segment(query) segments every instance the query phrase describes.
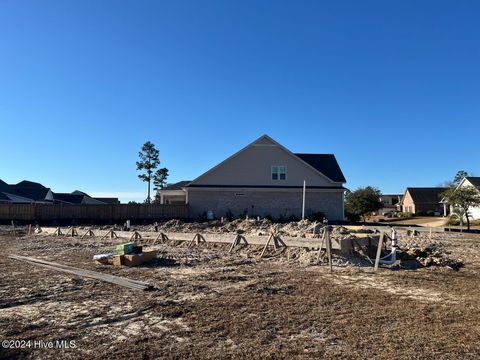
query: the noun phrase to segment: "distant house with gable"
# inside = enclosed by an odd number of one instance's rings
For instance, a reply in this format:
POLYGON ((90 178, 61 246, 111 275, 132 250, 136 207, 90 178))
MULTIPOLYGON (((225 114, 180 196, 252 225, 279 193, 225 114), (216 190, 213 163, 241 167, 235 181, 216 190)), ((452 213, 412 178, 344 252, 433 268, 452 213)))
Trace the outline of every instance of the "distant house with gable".
POLYGON ((264 135, 192 181, 177 183, 159 191, 162 202, 189 204, 190 216, 195 217, 208 213, 214 214, 217 218, 231 214, 236 217, 245 216, 298 217, 302 215, 302 203, 303 183, 306 182, 305 212, 307 216, 316 213, 322 213, 330 220, 344 220, 344 185, 346 180, 333 154, 315 154, 293 153, 267 135, 264 135))
POLYGON ((16 184, 8 184, 0 179, 0 203, 13 203, 22 204, 35 203, 52 204, 56 203, 63 204, 88 204, 92 205, 113 204, 120 203, 118 198, 94 198, 83 192, 77 190, 71 193, 56 193, 39 183, 24 180, 16 184))
POLYGON ((406 212, 419 215, 426 215, 431 213, 433 215, 444 215, 444 207, 441 203, 441 194, 449 188, 444 187, 407 187, 400 204, 403 212, 406 212))
MULTIPOLYGON (((457 188, 469 187, 473 187, 477 189, 480 193, 480 177, 464 177, 458 185, 457 188)), ((476 220, 480 219, 480 207, 474 207, 469 209, 470 218, 474 220, 476 220)), ((445 209, 448 205, 449 204, 445 204, 445 209)))

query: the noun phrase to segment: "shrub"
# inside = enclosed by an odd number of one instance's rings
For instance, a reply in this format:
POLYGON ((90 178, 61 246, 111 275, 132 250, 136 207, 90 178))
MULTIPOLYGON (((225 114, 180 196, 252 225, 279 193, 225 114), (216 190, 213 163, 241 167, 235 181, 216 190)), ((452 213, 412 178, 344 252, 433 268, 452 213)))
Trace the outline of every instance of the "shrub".
POLYGON ((198 216, 198 221, 201 222, 207 221, 207 213, 205 210, 203 213, 198 216))
POLYGON ((299 220, 299 218, 292 214, 293 215, 290 215, 287 219, 288 222, 294 222, 299 220))
POLYGON ((271 214, 268 214, 264 215, 264 218, 270 221, 273 221, 273 216, 272 218, 271 214))
POLYGON ((345 216, 348 221, 354 222, 358 222, 360 219, 360 215, 356 214, 346 211, 345 212, 345 216))
POLYGON ((225 217, 228 221, 232 221, 234 217, 233 215, 233 211, 232 213, 231 209, 227 209, 225 216, 225 217))
POLYGON ((325 217, 325 213, 321 212, 316 212, 307 217, 311 221, 323 222, 323 220, 326 216, 325 217))
POLYGON ((460 218, 455 216, 449 216, 447 221, 447 225, 457 226, 460 225, 460 218))
POLYGON ((436 213, 432 210, 428 210, 426 213, 427 216, 434 216, 435 214, 436 213))

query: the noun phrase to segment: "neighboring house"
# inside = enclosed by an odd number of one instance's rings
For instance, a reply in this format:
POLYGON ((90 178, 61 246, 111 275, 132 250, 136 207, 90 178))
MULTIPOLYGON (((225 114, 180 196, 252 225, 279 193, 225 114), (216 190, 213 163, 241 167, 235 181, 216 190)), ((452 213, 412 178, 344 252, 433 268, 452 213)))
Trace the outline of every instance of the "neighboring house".
POLYGON ((425 214, 428 212, 432 212, 436 215, 444 215, 444 206, 440 203, 441 199, 441 194, 449 188, 441 187, 432 187, 416 188, 411 187, 407 188, 401 201, 402 211, 414 214, 425 214))
POLYGON ((384 215, 395 212, 395 211, 399 211, 401 210, 400 205, 400 203, 402 199, 402 195, 400 194, 382 194, 379 199, 382 202, 383 206, 378 212, 379 215, 384 215))
POLYGON ((94 198, 92 198, 86 194, 80 195, 82 194, 64 193, 53 193, 54 197, 54 203, 60 203, 78 205, 82 204, 83 205, 103 205, 107 203, 94 198))
POLYGON ((100 204, 98 203, 105 204, 120 204, 120 202, 118 198, 114 197, 92 197, 86 193, 78 190, 76 190, 71 193, 73 195, 83 195, 84 197, 83 204, 100 204))
POLYGON ((212 211, 216 218, 230 214, 236 217, 243 216, 270 216, 274 218, 295 216, 300 217, 302 213, 302 203, 303 183, 306 182, 305 212, 307 216, 319 212, 324 213, 329 220, 344 220, 344 185, 346 180, 333 154, 295 154, 275 141, 267 135, 263 135, 252 143, 187 184, 170 189, 161 190, 160 194, 165 200, 169 195, 182 196, 184 203, 189 203, 190 217, 197 217, 212 211))
POLYGON ((93 199, 105 204, 120 204, 120 200, 118 198, 110 197, 94 197, 90 199, 93 199))
POLYGON ((89 195, 78 190, 71 193, 55 193, 50 189, 38 183, 24 180, 16 184, 8 184, 0 179, 0 203, 41 203, 50 204, 54 203, 75 204, 90 204, 95 205, 111 203, 119 203, 118 198, 100 198, 104 200, 90 197, 89 195))
POLYGON ((10 203, 11 201, 9 197, 1 192, 0 193, 0 203, 10 203))
MULTIPOLYGON (((480 191, 480 177, 466 177, 462 179, 462 180, 457 187, 458 188, 471 186, 469 187, 474 187, 480 191)), ((476 220, 480 219, 480 207, 476 207, 474 208, 470 208, 468 212, 470 213, 471 219, 476 220)), ((447 207, 447 204, 445 204, 445 207, 447 207)))
POLYGON ((24 180, 16 184, 12 185, 7 184, 0 180, 0 191, 4 197, 8 198, 10 203, 30 203, 34 202, 41 203, 48 203, 53 201, 53 194, 51 190, 38 183, 24 180))

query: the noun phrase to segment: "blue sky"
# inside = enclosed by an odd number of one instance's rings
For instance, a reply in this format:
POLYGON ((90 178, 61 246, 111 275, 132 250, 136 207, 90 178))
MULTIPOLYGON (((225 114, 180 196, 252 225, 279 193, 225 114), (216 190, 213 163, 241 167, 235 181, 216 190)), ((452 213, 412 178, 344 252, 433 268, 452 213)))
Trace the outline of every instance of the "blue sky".
POLYGON ((139 148, 147 140, 154 142, 160 150, 162 165, 170 169, 170 182, 192 179, 263 134, 268 134, 294 152, 335 153, 351 189, 367 184, 377 186, 385 193, 402 192, 406 186, 434 186, 452 177, 461 168, 480 176, 479 146, 480 120, 480 1, 313 1, 42 1, 0 0, 0 178, 10 183, 28 179, 40 182, 58 191, 82 190, 96 194, 119 195, 124 201, 144 198, 146 186, 138 179, 135 164, 139 148))

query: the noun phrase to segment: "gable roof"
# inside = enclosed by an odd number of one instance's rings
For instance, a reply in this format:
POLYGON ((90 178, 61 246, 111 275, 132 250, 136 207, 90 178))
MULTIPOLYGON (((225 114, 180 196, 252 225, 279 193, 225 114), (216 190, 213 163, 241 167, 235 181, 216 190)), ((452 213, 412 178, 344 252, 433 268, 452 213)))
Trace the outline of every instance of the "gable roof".
POLYGON ((310 168, 318 174, 332 182, 346 183, 346 180, 333 154, 295 154, 273 139, 265 134, 260 137, 237 152, 227 158, 215 166, 199 176, 186 185, 188 187, 193 186, 191 187, 197 186, 196 182, 205 176, 211 173, 220 167, 225 163, 229 161, 252 146, 258 145, 277 146, 291 156, 298 160, 306 166, 310 168), (308 162, 300 156, 310 159, 311 163, 308 162), (322 172, 325 171, 336 179, 331 178, 326 173, 322 172), (322 159, 326 162, 321 161, 322 159))
POLYGON ((190 180, 188 181, 181 181, 176 183, 170 184, 169 184, 161 190, 182 190, 182 188, 188 185, 191 181, 190 180))
POLYGON ((50 189, 38 183, 24 180, 14 185, 10 185, 10 188, 13 189, 12 194, 31 199, 37 201, 45 200, 46 197, 50 189))
POLYGON ((120 202, 118 198, 114 197, 95 197, 93 198, 86 198, 86 199, 85 203, 92 204, 92 201, 96 201, 101 203, 104 204, 120 204, 120 202))
POLYGON ((325 175, 333 181, 345 183, 346 180, 342 172, 334 155, 332 154, 313 154, 297 153, 293 154, 298 157, 302 160, 307 163, 318 171, 325 175))
POLYGON ((414 188, 410 187, 406 189, 412 198, 413 202, 417 204, 422 203, 439 203, 441 200, 441 194, 449 188, 445 187, 434 187, 414 188))
POLYGON ((13 203, 30 203, 34 202, 34 200, 30 198, 28 198, 15 194, 4 192, 3 191, 3 195, 4 195, 13 203))
POLYGON ((75 195, 80 195, 90 197, 87 193, 77 190, 74 191, 70 194, 75 195))
POLYGON ((16 187, 20 188, 24 188, 33 189, 31 188, 38 189, 46 189, 46 187, 39 183, 26 180, 23 180, 15 185, 16 187))
POLYGON ((466 177, 466 181, 467 179, 471 184, 479 189, 480 189, 480 177, 466 177))
POLYGON ((11 191, 10 186, 10 185, 5 182, 4 181, 0 179, 0 191, 4 191, 6 192, 11 191))
POLYGON ((11 202, 10 198, 6 195, 4 193, 0 192, 0 202, 11 202))
POLYGON ((55 201, 63 202, 73 204, 81 204, 84 198, 84 195, 80 195, 67 193, 53 193, 54 202, 55 201))

